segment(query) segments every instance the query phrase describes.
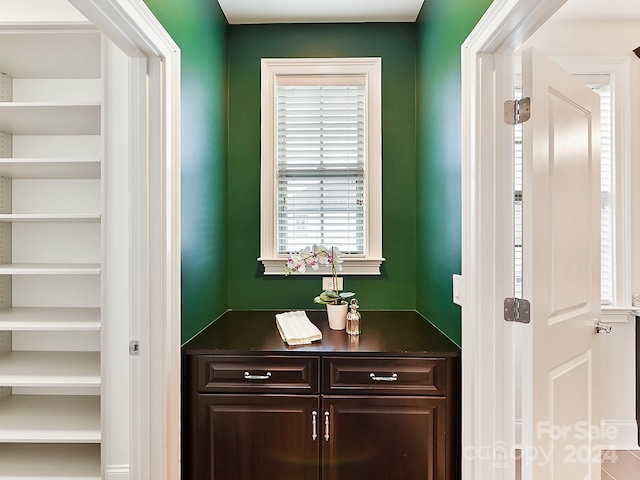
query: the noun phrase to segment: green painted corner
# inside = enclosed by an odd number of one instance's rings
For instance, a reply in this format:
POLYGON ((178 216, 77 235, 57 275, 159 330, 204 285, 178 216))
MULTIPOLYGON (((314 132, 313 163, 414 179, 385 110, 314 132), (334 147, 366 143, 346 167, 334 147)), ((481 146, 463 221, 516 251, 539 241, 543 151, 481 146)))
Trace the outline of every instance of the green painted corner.
POLYGON ((228 248, 226 232, 227 218, 227 121, 228 114, 227 89, 227 22, 217 2, 201 0, 145 0, 148 6, 181 49, 181 231, 182 292, 182 342, 186 341, 205 327, 227 309, 227 264, 225 257, 228 248))
POLYGON ((460 308, 452 303, 452 275, 461 272, 461 126, 459 114, 461 110, 461 45, 491 3, 491 0, 449 0, 445 2, 426 2, 417 21, 417 90, 418 94, 417 147, 417 179, 418 183, 417 208, 417 310, 460 346, 461 343, 461 323, 460 308))
POLYGON ((356 292, 364 309, 416 309, 457 343, 461 343, 460 310, 451 301, 451 274, 460 272, 461 250, 461 213, 460 82, 460 45, 492 1, 488 0, 449 0, 445 2, 426 2, 416 24, 382 24, 228 25, 217 3, 204 0, 144 0, 182 50, 182 339, 187 340, 228 309, 279 309, 318 308, 311 301, 320 289, 319 277, 264 277, 259 261, 260 123, 260 57, 311 57, 374 56, 383 58, 383 254, 386 258, 380 277, 345 277, 345 288, 356 292))

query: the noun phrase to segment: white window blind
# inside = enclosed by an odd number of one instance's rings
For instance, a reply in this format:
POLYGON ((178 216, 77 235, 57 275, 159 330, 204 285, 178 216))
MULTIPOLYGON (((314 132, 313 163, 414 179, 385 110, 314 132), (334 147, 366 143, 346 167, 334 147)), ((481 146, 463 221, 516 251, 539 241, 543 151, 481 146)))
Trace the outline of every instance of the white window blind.
POLYGON ((364 85, 340 85, 340 79, 333 78, 328 85, 278 85, 276 95, 276 120, 277 220, 276 239, 278 254, 291 253, 314 243, 337 247, 344 253, 360 255, 365 251, 365 219, 366 107, 366 90, 364 85))

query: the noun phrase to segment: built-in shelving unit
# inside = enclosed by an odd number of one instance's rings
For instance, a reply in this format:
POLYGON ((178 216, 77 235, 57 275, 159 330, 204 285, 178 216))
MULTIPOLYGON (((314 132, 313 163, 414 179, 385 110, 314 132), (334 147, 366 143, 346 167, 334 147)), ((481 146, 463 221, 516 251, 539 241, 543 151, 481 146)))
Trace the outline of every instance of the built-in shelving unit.
POLYGON ((84 27, 45 30, 41 26, 32 30, 28 28, 0 30, 0 206, 0 466, 0 479, 101 479, 101 322, 103 262, 102 107, 102 39, 98 31, 84 27))

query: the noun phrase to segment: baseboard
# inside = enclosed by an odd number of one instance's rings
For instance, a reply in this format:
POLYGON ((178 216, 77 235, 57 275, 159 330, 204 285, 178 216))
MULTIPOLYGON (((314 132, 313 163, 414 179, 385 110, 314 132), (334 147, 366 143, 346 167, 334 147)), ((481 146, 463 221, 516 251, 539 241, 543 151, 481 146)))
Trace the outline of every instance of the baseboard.
POLYGON ((636 450, 639 448, 638 443, 638 426, 636 421, 612 421, 604 420, 601 422, 602 440, 603 449, 618 450, 636 450))
POLYGON ((130 465, 112 465, 106 467, 105 474, 105 480, 130 480, 130 465))
MULTIPOLYGON (((629 421, 601 421, 602 445, 604 449, 617 450, 637 450, 640 448, 638 442, 638 425, 636 421, 631 420, 629 421)), ((522 442, 522 419, 516 419, 515 424, 515 444, 520 449, 522 442)))

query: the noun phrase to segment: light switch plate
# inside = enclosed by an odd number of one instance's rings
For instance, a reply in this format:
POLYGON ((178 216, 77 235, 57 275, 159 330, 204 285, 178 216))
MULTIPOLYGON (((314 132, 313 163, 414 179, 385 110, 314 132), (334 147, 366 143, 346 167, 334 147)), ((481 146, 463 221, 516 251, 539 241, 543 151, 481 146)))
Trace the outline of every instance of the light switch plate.
MULTIPOLYGON (((334 288, 333 281, 333 277, 323 277, 322 280, 322 289, 325 290, 333 290, 334 288)), ((338 289, 339 291, 343 290, 343 278, 341 277, 337 277, 337 283, 338 289)))
POLYGON ((462 276, 457 274, 453 274, 453 302, 458 305, 462 305, 462 276))

